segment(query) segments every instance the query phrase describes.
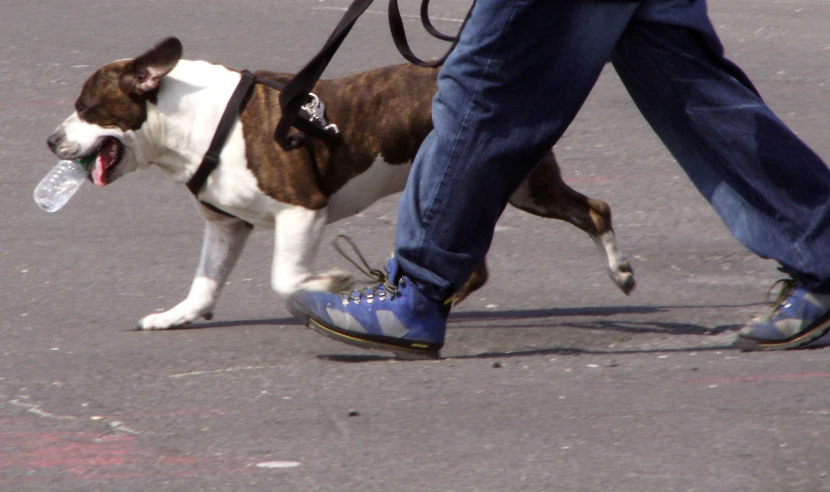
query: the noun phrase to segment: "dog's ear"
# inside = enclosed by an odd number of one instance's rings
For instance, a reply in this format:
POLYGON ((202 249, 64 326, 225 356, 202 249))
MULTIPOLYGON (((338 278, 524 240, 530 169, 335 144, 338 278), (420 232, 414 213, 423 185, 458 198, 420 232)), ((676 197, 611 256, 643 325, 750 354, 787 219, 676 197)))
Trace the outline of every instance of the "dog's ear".
POLYGON ((142 94, 157 89, 161 78, 168 74, 176 65, 181 58, 183 49, 180 41, 174 37, 168 37, 162 41, 150 50, 132 60, 127 66, 121 78, 121 88, 128 93, 142 94))

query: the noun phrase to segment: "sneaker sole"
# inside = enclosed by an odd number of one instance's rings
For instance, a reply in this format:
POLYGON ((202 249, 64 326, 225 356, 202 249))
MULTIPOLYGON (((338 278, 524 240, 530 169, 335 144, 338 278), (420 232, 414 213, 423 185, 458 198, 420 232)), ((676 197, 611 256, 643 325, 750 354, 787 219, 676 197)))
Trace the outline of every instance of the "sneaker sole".
POLYGON ((315 319, 309 311, 290 296, 286 305, 289 312, 297 319, 307 327, 318 333, 331 339, 345 344, 364 349, 370 349, 386 351, 395 353, 400 359, 409 360, 432 360, 440 358, 439 353, 441 347, 434 344, 427 344, 403 341, 407 345, 392 343, 388 343, 381 340, 362 338, 342 331, 320 320, 315 319))
POLYGON ((734 348, 745 351, 761 351, 784 350, 799 348, 803 347, 816 340, 824 336, 830 329, 830 314, 826 314, 819 319, 814 327, 809 328, 802 333, 790 338, 779 341, 766 341, 744 336, 739 334, 734 344, 734 348))

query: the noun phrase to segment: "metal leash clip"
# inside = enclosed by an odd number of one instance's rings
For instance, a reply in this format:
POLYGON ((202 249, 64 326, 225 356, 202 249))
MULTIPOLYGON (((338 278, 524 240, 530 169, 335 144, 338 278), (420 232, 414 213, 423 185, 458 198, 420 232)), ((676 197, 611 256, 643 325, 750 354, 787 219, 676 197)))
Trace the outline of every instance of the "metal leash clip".
POLYGON ((318 96, 312 93, 309 93, 311 100, 301 107, 302 115, 311 123, 332 135, 335 136, 339 135, 339 129, 336 124, 328 124, 325 118, 325 104, 320 100, 318 96))

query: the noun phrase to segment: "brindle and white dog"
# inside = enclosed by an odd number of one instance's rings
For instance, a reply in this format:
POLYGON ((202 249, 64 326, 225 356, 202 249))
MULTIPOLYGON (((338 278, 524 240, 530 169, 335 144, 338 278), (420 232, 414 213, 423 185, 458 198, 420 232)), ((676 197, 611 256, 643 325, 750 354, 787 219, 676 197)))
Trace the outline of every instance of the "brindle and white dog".
MULTIPOLYGON (((436 90, 436 70, 406 64, 381 68, 338 79, 320 81, 313 91, 326 103, 326 118, 340 127, 342 138, 332 146, 316 141, 316 167, 305 150, 283 152, 272 135, 281 115, 277 90, 258 83, 221 152, 221 161, 198 194, 197 206, 206 223, 198 268, 187 298, 168 311, 148 315, 138 322, 144 330, 178 327, 202 317, 210 319, 223 286, 245 244, 253 225, 275 229, 271 284, 278 294, 284 297, 299 289, 338 291, 350 287, 351 277, 339 272, 315 274, 312 265, 325 225, 356 214, 382 197, 402 190, 417 149, 431 129, 431 99, 436 90), (230 215, 218 213, 205 203, 230 215)), ((75 110, 48 139, 49 148, 61 159, 78 159, 95 155, 88 178, 101 187, 139 168, 157 165, 174 182, 185 183, 194 174, 209 146, 225 106, 240 79, 240 72, 210 62, 182 60, 182 43, 170 37, 137 58, 112 62, 101 67, 86 81, 75 103, 75 110)), ((548 154, 510 200, 512 205, 535 215, 564 220, 588 233, 607 262, 609 277, 626 294, 636 286, 630 265, 617 249, 608 205, 575 192, 562 181, 553 153, 548 154)), ((486 281, 487 271, 483 263, 455 299, 459 301, 486 281)), ((286 82, 292 75, 257 71, 256 75, 286 82)))

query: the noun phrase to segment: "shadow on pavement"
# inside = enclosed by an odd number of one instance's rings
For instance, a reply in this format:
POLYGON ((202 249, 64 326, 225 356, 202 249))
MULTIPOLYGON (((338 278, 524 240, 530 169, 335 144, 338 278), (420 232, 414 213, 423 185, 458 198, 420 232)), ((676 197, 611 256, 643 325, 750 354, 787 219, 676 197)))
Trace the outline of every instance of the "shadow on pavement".
POLYGON ((634 306, 594 306, 567 308, 533 309, 529 310, 481 311, 464 311, 451 314, 450 321, 484 320, 489 319, 512 319, 545 318, 572 316, 610 316, 622 314, 654 314, 679 309, 704 309, 741 308, 757 306, 763 306, 764 302, 743 304, 697 305, 634 306))
MULTIPOLYGON (((457 359, 505 359, 510 358, 543 355, 547 356, 554 355, 566 356, 585 355, 614 355, 660 353, 706 352, 734 350, 731 345, 719 346, 673 348, 669 349, 665 348, 620 350, 589 350, 576 348, 564 347, 503 352, 486 352, 475 354, 457 355, 440 359, 448 360, 457 359)), ((320 354, 318 358, 335 362, 358 363, 397 360, 404 362, 418 362, 398 358, 394 356, 388 356, 372 354, 320 354)))
MULTIPOLYGON (((695 324, 652 321, 614 320, 592 320, 563 322, 560 318, 571 317, 604 317, 635 314, 652 314, 663 313, 678 309, 707 309, 752 307, 760 304, 729 304, 727 305, 709 305, 625 306, 594 306, 584 307, 494 311, 464 311, 451 314, 449 320, 450 328, 456 323, 466 323, 478 321, 493 322, 505 322, 536 319, 552 321, 548 323, 503 323, 499 328, 521 329, 532 328, 569 328, 616 331, 630 333, 655 333, 687 335, 693 334, 710 335, 738 329, 739 325, 723 325, 712 328, 695 324)), ((229 328, 266 325, 275 326, 296 325, 300 324, 293 317, 277 318, 197 322, 171 330, 229 328)), ((493 324, 488 324, 480 326, 464 326, 463 329, 493 329, 493 324)))
MULTIPOLYGON (((727 351, 738 351, 730 345, 695 347, 665 348, 618 350, 590 350, 567 347, 511 351, 505 352, 486 352, 475 354, 458 355, 440 358, 444 360, 463 359, 505 359, 520 357, 544 355, 576 356, 581 355, 625 355, 630 354, 710 352, 727 351)), ((321 354, 316 357, 324 360, 347 363, 362 363, 394 360, 404 362, 418 362, 398 358, 394 356, 371 354, 321 354)), ((830 346, 830 335, 828 335, 799 350, 820 350, 830 346)), ((608 367, 614 367, 617 365, 612 362, 608 367)))

